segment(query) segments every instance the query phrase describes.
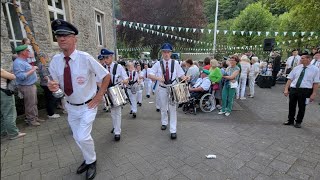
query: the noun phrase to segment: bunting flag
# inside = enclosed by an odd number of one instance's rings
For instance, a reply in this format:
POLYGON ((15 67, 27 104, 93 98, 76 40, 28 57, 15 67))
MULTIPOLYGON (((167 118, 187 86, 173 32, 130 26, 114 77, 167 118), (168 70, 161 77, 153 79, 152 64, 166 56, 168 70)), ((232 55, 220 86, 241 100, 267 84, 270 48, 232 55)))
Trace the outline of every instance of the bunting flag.
MULTIPOLYGON (((163 25, 157 25, 142 23, 138 22, 124 21, 116 19, 115 21, 117 25, 121 25, 124 26, 129 25, 130 29, 133 26, 138 26, 139 28, 140 24, 143 28, 147 28, 151 29, 156 28, 156 30, 161 30, 159 29, 175 31, 176 30, 180 32, 182 31, 185 32, 189 32, 190 28, 192 33, 196 33, 197 31, 203 33, 207 31, 205 31, 206 29, 209 34, 213 31, 212 30, 205 28, 198 28, 182 27, 178 27, 163 25)), ((247 34, 251 36, 256 34, 259 36, 263 35, 268 36, 272 35, 277 36, 287 36, 289 32, 285 31, 284 32, 272 31, 256 31, 248 30, 250 31, 240 30, 231 30, 232 34, 235 35, 242 35, 242 36, 247 34)), ((320 35, 320 33, 318 30, 317 32, 313 31, 307 32, 308 31, 304 31, 300 32, 290 32, 289 35, 293 36, 293 37, 297 35, 306 36, 320 35)), ((223 30, 225 36, 227 34, 228 30, 223 30)), ((219 31, 220 30, 217 30, 217 35, 219 31)))
POLYGON ((216 33, 219 34, 219 30, 217 30, 216 33))

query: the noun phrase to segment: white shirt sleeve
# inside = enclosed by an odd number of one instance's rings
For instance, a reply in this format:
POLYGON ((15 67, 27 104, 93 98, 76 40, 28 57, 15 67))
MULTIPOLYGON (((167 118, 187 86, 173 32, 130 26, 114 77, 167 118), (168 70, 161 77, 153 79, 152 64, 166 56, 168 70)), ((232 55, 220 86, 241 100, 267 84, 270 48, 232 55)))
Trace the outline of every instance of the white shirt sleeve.
POLYGON ((204 91, 208 91, 211 85, 211 81, 207 78, 205 80, 204 78, 200 86, 201 87, 202 87, 204 91))
POLYGON ((92 71, 96 76, 96 80, 97 78, 98 82, 101 82, 104 77, 108 74, 109 74, 108 70, 107 70, 99 63, 91 56, 88 56, 89 65, 92 67, 90 67, 90 71, 92 71))
POLYGON ((129 78, 124 68, 119 64, 118 63, 118 67, 120 72, 120 77, 121 75, 122 80, 125 80, 129 78))
POLYGON ((159 73, 160 69, 160 63, 158 60, 152 67, 151 69, 150 67, 150 73, 149 74, 153 75, 157 75, 159 73))
POLYGON ((177 61, 175 64, 176 76, 179 78, 183 76, 184 76, 185 73, 182 68, 177 61))

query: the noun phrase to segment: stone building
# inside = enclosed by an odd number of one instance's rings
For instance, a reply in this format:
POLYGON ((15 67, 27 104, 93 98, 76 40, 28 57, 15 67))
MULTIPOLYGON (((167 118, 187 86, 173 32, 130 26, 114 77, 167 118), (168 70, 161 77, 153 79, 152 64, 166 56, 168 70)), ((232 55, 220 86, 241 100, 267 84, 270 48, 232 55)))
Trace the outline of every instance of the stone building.
MULTIPOLYGON (((101 48, 105 47, 109 49, 114 49, 112 5, 112 0, 17 0, 18 3, 34 35, 36 42, 40 48, 40 52, 46 54, 51 59, 53 55, 59 52, 59 47, 51 31, 51 21, 57 18, 67 20, 76 26, 79 30, 77 46, 78 50, 86 51, 96 58, 101 48)), ((14 7, 10 2, 10 0, 1 0, 1 68, 10 69, 12 65, 12 56, 14 48, 21 43, 22 38, 27 37, 26 33, 22 24, 19 19, 14 7)))

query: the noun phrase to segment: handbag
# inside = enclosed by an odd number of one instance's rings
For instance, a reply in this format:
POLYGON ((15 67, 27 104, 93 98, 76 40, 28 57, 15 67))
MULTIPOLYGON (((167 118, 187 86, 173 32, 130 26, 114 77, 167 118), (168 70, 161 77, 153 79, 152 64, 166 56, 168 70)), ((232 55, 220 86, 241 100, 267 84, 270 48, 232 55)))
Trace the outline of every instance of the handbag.
POLYGON ((238 82, 237 81, 233 82, 230 81, 230 88, 237 88, 238 86, 238 82))
POLYGON ((217 90, 219 90, 219 85, 220 84, 216 83, 212 85, 212 89, 216 91, 217 90))

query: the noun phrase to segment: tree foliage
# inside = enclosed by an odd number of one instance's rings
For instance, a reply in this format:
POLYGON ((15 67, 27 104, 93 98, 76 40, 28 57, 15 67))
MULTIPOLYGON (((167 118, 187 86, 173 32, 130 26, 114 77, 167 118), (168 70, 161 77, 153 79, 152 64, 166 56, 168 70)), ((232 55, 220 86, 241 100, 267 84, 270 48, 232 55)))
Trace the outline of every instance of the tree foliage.
MULTIPOLYGON (((273 25, 273 23, 275 19, 269 11, 263 7, 261 3, 259 2, 260 3, 255 3, 248 6, 240 14, 234 21, 231 27, 232 30, 255 31, 267 31, 272 29, 273 25)), ((261 43, 262 42, 264 38, 263 36, 259 36, 246 34, 245 35, 237 34, 239 35, 234 35, 229 38, 229 42, 237 46, 241 46, 245 45, 248 46, 261 43)))
MULTIPOLYGON (((176 27, 180 26, 185 27, 193 27, 197 28, 206 26, 206 22, 205 17, 203 11, 203 4, 202 0, 193 0, 195 1, 181 0, 174 1, 168 0, 120 0, 121 15, 121 19, 135 22, 139 22, 149 24, 167 25, 176 27)), ((120 40, 126 42, 126 46, 141 46, 154 45, 151 54, 151 58, 156 58, 159 50, 159 45, 165 42, 169 42, 175 45, 181 45, 181 42, 177 42, 169 38, 157 36, 157 35, 139 31, 125 27, 119 28, 120 40)), ((195 39, 199 39, 200 34, 172 32, 168 30, 168 33, 173 34, 187 38, 195 39)), ((162 29, 162 32, 166 31, 162 29)))

